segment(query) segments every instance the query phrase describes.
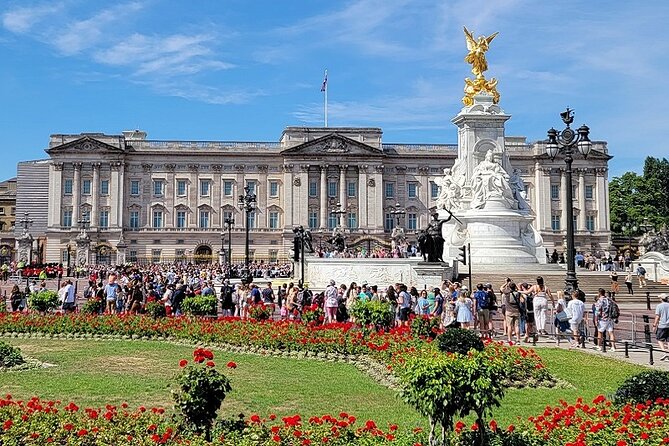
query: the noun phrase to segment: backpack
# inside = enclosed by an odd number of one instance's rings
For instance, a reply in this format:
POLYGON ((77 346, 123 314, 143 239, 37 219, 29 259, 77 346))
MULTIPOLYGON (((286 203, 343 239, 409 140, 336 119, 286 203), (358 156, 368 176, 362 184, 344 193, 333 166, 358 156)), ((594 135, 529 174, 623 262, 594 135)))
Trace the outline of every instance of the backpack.
POLYGON ((639 266, 637 270, 639 275, 643 275, 642 276, 646 274, 646 271, 644 267, 643 266, 639 266))
POLYGON ((614 320, 614 321, 618 319, 620 315, 620 311, 618 306, 616 302, 610 299, 609 300, 609 305, 607 311, 607 316, 609 320, 614 320))

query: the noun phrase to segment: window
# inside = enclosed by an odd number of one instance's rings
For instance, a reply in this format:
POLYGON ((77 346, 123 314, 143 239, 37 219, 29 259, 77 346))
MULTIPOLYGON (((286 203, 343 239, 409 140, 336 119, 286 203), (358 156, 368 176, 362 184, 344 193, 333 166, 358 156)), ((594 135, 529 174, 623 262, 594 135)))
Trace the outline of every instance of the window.
MULTIPOLYGON (((63 211, 62 222, 62 226, 65 227, 71 227, 72 225, 72 210, 65 210, 63 211)), ((3 215, 4 213, 4 207, 3 209, 3 215)))
POLYGON ((203 210, 201 210, 199 214, 199 227, 202 228, 209 228, 209 217, 210 215, 209 211, 203 210))
POLYGON ((100 194, 103 195, 109 195, 109 180, 101 180, 100 185, 100 194))
POLYGON ((274 249, 270 249, 269 252, 269 261, 272 262, 276 262, 278 258, 278 250, 274 249))
POLYGON ((11 207, 11 214, 9 215, 15 215, 16 211, 16 208, 15 207, 11 207))
POLYGON ((277 229, 279 226, 279 213, 275 211, 271 211, 273 212, 269 212, 269 228, 272 229, 277 229))
POLYGON ((66 179, 64 182, 63 193, 66 195, 72 195, 73 189, 73 180, 71 179, 66 179))
POLYGON ((553 231, 559 231, 561 226, 560 221, 560 216, 558 215, 552 215, 551 218, 551 227, 553 231))
POLYGON ((186 211, 181 210, 176 212, 176 227, 179 228, 186 228, 186 211))
POLYGON ((331 182, 328 182, 328 197, 336 197, 337 195, 337 182, 333 181, 329 181, 331 182))
POLYGON ((256 215, 255 211, 253 211, 248 213, 248 225, 249 229, 251 229, 255 228, 256 224, 256 215))
POLYGON ((160 262, 161 254, 161 249, 152 249, 151 254, 151 261, 154 263, 158 263, 160 262))
POLYGON ((224 191, 224 195, 227 196, 232 196, 233 194, 233 182, 231 181, 224 181, 223 185, 224 191))
POLYGON ((349 213, 348 214, 348 227, 351 228, 356 228, 358 227, 357 220, 357 213, 351 213, 353 212, 349 213))
POLYGON ((338 222, 337 221, 338 217, 334 215, 330 215, 328 218, 328 229, 333 229, 337 226, 338 222))
POLYGON ((153 193, 155 196, 159 196, 163 195, 163 187, 164 189, 163 181, 159 180, 154 180, 153 183, 153 193))
POLYGON ((550 190, 551 192, 551 199, 554 200, 558 200, 559 198, 560 189, 559 185, 555 184, 551 184, 550 190))
POLYGON ((223 221, 227 220, 228 221, 233 221, 233 226, 234 224, 233 215, 232 211, 224 211, 223 214, 223 221))
POLYGON ((578 230, 577 215, 574 215, 573 218, 573 227, 575 231, 578 230))
POLYGON ((133 210, 135 211, 130 211, 129 216, 129 224, 130 228, 139 228, 139 211, 133 210))
POLYGON ((356 182, 348 182, 347 185, 347 196, 350 197, 356 197, 357 195, 357 186, 356 182))
POLYGON ((589 231, 595 231, 595 217, 592 215, 587 215, 586 218, 586 229, 589 231))
POLYGON ((430 197, 433 199, 437 199, 439 195, 439 186, 434 182, 430 182, 430 197))
POLYGON ((137 262, 137 250, 129 250, 128 257, 128 261, 133 263, 137 262))
POLYGON ((204 197, 208 197, 210 194, 210 184, 211 184, 209 180, 201 180, 200 183, 200 196, 204 197))
POLYGON ((134 196, 135 196, 139 195, 140 191, 140 181, 138 180, 131 180, 130 185, 130 194, 134 196))
POLYGON ((417 228, 417 214, 415 213, 408 213, 407 216, 407 229, 410 230, 416 230, 417 228))
POLYGON ((153 228, 161 228, 163 225, 163 212, 159 210, 155 210, 154 212, 153 210, 153 228))
POLYGON ((318 227, 318 212, 316 211, 309 211, 309 214, 308 225, 310 229, 314 229, 318 227))
POLYGON ((384 230, 388 231, 392 230, 394 228, 395 222, 394 216, 390 213, 385 213, 384 226, 384 230))
POLYGON ((2 207, 0 209, 0 215, 5 215, 5 209, 6 208, 2 207))
POLYGON ((246 185, 249 189, 249 192, 252 194, 257 195, 257 186, 256 182, 252 181, 248 181, 247 180, 246 185))
POLYGON ((385 182, 385 198, 394 198, 395 194, 395 184, 391 182, 387 182, 386 184, 385 182))
POLYGON ((187 184, 185 180, 178 180, 177 183, 177 196, 186 196, 186 190, 187 184))
POLYGON ((318 186, 316 181, 311 181, 309 184, 309 197, 313 197, 311 198, 317 197, 318 186))
POLYGON ((107 210, 101 210, 99 214, 99 227, 102 228, 108 228, 109 226, 109 211, 107 210))
POLYGON ((410 181, 407 185, 407 190, 408 198, 417 198, 417 183, 411 182, 410 181))
POLYGON ((90 195, 91 193, 91 180, 83 180, 82 187, 82 194, 86 195, 90 195))
POLYGON ((61 249, 61 262, 64 265, 68 263, 68 257, 70 257, 70 254, 67 249, 63 249, 62 251, 61 249))
POLYGON ((594 197, 594 190, 593 185, 586 185, 585 188, 585 198, 588 200, 592 200, 594 197))
POLYGON ((185 251, 187 250, 183 249, 175 249, 175 257, 179 259, 183 260, 186 258, 185 251))
POLYGON ((270 197, 278 197, 279 195, 279 185, 278 181, 270 181, 269 186, 270 197))

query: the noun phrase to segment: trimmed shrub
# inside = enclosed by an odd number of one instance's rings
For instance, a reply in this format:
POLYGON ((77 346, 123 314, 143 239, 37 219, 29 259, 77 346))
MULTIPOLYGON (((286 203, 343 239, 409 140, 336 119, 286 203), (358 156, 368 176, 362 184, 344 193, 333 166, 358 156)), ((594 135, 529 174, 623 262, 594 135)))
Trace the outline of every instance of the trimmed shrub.
POLYGON ((146 314, 156 319, 166 317, 166 310, 163 304, 159 302, 154 301, 152 302, 148 302, 145 306, 145 310, 146 314))
POLYGON ((613 397, 614 402, 618 404, 624 404, 629 402, 640 403, 644 403, 647 401, 654 401, 658 398, 669 398, 669 372, 654 370, 651 370, 642 372, 627 379, 619 386, 613 397))
POLYGON ((218 303, 215 295, 195 295, 197 296, 187 297, 182 303, 181 309, 185 313, 194 316, 217 316, 217 307, 218 303))
POLYGON ((58 293, 54 291, 42 291, 38 293, 31 293, 29 300, 29 306, 34 310, 41 312, 45 312, 52 311, 60 305, 58 293))
POLYGON ((86 301, 81 310, 82 313, 87 314, 93 314, 93 315, 102 313, 105 304, 103 300, 95 297, 92 297, 86 301))
POLYGON ((439 329, 440 321, 438 317, 424 316, 416 316, 411 322, 411 332, 414 336, 419 337, 428 337, 433 339, 439 334, 439 329))
POLYGON ((25 362, 22 356, 19 348, 10 345, 4 342, 0 341, 0 368, 7 368, 22 364, 25 362))
POLYGON ((393 317, 392 310, 390 304, 386 302, 377 301, 373 301, 357 301, 353 306, 351 310, 351 314, 355 319, 357 323, 363 327, 368 327, 372 326, 377 330, 386 329, 392 327, 393 317))
POLYGON ((482 351, 484 350, 484 345, 479 335, 475 332, 471 330, 457 328, 448 329, 448 330, 436 337, 436 340, 439 350, 443 352, 458 353, 465 355, 471 350, 482 351))
POLYGON ((259 303, 261 304, 253 305, 249 306, 248 313, 249 318, 257 320, 268 320, 272 317, 273 311, 273 305, 266 305, 263 303, 259 303))

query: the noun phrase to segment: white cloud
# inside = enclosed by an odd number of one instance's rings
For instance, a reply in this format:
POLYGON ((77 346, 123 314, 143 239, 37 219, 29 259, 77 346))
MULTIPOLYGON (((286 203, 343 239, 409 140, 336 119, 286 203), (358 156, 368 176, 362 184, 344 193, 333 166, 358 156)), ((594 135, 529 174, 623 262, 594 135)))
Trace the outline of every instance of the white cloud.
POLYGON ((28 32, 38 23, 61 10, 63 5, 59 3, 54 3, 32 7, 22 7, 7 12, 2 15, 2 23, 5 28, 11 32, 18 34, 23 34, 28 32))

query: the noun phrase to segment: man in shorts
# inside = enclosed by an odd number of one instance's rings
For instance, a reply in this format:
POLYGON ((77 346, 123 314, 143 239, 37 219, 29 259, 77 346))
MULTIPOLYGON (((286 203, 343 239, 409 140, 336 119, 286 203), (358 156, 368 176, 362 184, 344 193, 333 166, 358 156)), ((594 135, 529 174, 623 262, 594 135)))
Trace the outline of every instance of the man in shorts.
POLYGON ((660 348, 665 355, 659 359, 663 361, 669 359, 669 294, 663 293, 658 295, 661 301, 661 303, 656 307, 655 316, 653 327, 656 332, 656 337, 660 348))
POLYGON ((615 334, 614 336, 615 321, 610 318, 609 313, 609 309, 611 305, 611 301, 606 295, 606 290, 599 288, 598 293, 598 298, 595 304, 595 310, 594 314, 598 333, 598 345, 594 348, 601 351, 604 340, 604 333, 606 332, 611 342, 611 352, 616 352, 615 334))
POLYGON ((398 300, 399 308, 399 326, 408 326, 409 317, 409 313, 411 305, 411 297, 407 290, 407 286, 404 284, 400 284, 399 288, 400 290, 398 300))

